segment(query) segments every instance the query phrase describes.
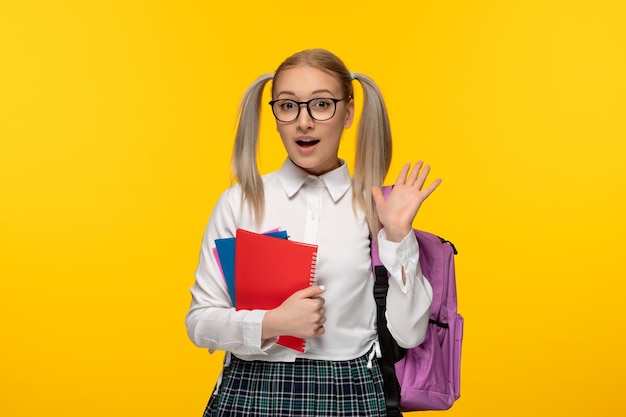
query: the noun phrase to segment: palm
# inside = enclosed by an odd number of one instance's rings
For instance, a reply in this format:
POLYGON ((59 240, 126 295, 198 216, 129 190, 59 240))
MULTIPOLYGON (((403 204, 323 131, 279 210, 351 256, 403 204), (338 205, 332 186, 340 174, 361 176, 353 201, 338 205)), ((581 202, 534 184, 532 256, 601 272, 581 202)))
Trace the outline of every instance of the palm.
POLYGON ((403 238, 412 228, 412 222, 425 199, 436 189, 441 182, 441 179, 437 179, 425 188, 424 187, 430 168, 427 164, 424 166, 422 162, 418 162, 409 173, 410 164, 406 164, 402 169, 397 178, 393 188, 387 199, 383 199, 381 188, 373 188, 372 193, 375 201, 379 219, 386 231, 387 237, 391 240, 397 240, 403 238))

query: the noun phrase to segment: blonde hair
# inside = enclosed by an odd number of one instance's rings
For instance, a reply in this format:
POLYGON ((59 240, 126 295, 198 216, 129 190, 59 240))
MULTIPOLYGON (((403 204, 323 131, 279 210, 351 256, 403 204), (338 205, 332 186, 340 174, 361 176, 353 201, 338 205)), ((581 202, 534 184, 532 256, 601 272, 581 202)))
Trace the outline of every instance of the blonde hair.
POLYGON ((355 206, 363 211, 372 236, 375 237, 380 227, 375 205, 371 192, 372 187, 382 185, 391 161, 392 147, 391 133, 388 115, 381 92, 373 80, 361 73, 350 73, 343 62, 335 55, 325 49, 312 49, 299 52, 286 59, 277 69, 274 74, 266 74, 254 81, 244 94, 239 114, 239 120, 231 162, 234 175, 241 185, 243 197, 242 202, 247 202, 258 222, 262 219, 265 200, 263 185, 257 166, 257 156, 261 103, 263 90, 267 82, 273 78, 275 86, 283 70, 299 66, 306 65, 327 72, 339 81, 344 97, 354 97, 352 79, 358 80, 362 84, 364 100, 356 140, 356 149, 353 180, 353 199, 355 206))

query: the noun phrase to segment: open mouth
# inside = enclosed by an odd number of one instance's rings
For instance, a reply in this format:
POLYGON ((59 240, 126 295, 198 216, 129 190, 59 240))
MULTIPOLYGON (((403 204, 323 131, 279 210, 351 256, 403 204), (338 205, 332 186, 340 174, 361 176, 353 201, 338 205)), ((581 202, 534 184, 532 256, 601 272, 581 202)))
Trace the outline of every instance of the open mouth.
POLYGON ((319 144, 319 140, 313 140, 315 139, 311 140, 297 140, 296 142, 298 146, 303 147, 310 147, 315 146, 318 142, 319 144))

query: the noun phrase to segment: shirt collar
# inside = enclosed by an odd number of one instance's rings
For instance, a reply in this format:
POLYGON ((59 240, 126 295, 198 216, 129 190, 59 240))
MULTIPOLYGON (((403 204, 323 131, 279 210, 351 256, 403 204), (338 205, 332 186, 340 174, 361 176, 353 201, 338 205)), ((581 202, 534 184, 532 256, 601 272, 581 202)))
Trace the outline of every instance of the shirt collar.
POLYGON ((300 190, 309 177, 317 178, 322 181, 329 192, 334 202, 336 202, 350 189, 352 181, 346 164, 344 160, 340 160, 341 166, 335 169, 318 177, 312 176, 296 165, 289 159, 289 158, 288 157, 278 172, 279 179, 287 195, 291 198, 300 190))

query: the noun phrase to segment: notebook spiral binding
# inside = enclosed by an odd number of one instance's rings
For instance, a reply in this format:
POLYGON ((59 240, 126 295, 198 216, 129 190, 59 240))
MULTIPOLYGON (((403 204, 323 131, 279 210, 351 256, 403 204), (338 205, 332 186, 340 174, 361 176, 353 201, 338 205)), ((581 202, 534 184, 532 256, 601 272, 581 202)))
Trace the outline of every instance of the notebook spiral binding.
MULTIPOLYGON (((309 280, 310 285, 315 285, 316 283, 317 260, 317 251, 312 253, 311 266, 309 280)), ((302 342, 302 351, 306 353, 306 349, 307 339, 303 339, 302 342)))
POLYGON ((312 254, 310 277, 309 281, 311 285, 314 285, 316 282, 317 261, 317 251, 312 254))

